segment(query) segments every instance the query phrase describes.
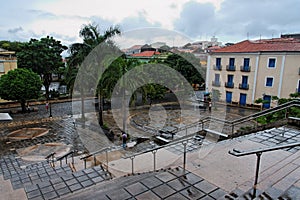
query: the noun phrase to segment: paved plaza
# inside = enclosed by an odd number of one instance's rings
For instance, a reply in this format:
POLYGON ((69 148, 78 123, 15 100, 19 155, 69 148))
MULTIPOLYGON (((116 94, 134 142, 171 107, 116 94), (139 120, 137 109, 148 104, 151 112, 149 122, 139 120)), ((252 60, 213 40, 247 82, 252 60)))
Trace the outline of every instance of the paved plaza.
MULTIPOLYGON (((71 111, 71 102, 54 104, 52 106, 53 117, 49 118, 49 113, 45 109, 44 105, 36 105, 39 111, 23 114, 12 114, 15 124, 11 125, 7 122, 1 124, 1 149, 0 169, 1 199, 8 199, 144 199, 249 199, 253 188, 256 159, 255 155, 236 157, 228 153, 232 149, 248 150, 300 142, 300 132, 296 126, 284 126, 270 129, 232 139, 217 142, 206 138, 200 140, 192 136, 184 137, 175 143, 151 152, 151 148, 159 148, 157 144, 147 141, 132 149, 122 149, 120 141, 113 143, 94 125, 96 117, 92 104, 90 100, 87 104, 88 112, 86 126, 76 123, 77 113, 71 111), (26 161, 17 153, 19 149, 27 148, 34 145, 54 143, 61 142, 72 147, 75 151, 75 166, 70 166, 71 158, 68 158, 68 162, 54 162, 54 167, 52 161, 26 161), (32 128, 39 127, 49 129, 48 134, 28 140, 9 140, 5 137, 13 131, 23 128, 32 128), (86 153, 93 152, 109 146, 110 150, 89 159, 85 170, 83 160, 78 159, 86 153), (137 156, 136 152, 149 151, 137 156), (186 161, 184 165, 184 152, 186 152, 186 161), (95 162, 103 164, 95 166, 95 162)), ((264 153, 262 157, 257 193, 260 199, 298 199, 300 195, 300 154, 299 147, 264 153)), ((226 118, 231 120, 249 114, 248 110, 229 108, 226 118)), ((142 130, 138 130, 135 134, 139 134, 142 130)), ((210 113, 203 111, 202 115, 210 113)), ((182 137, 187 133, 183 132, 182 137)))

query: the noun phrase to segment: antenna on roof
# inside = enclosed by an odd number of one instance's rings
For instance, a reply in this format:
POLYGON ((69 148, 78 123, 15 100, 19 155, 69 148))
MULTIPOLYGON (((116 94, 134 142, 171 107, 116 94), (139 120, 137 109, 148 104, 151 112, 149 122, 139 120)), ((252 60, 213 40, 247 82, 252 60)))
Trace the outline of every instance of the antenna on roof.
POLYGON ((260 35, 260 41, 261 39, 261 33, 260 35))
POLYGON ((249 40, 249 32, 247 32, 247 40, 249 40))

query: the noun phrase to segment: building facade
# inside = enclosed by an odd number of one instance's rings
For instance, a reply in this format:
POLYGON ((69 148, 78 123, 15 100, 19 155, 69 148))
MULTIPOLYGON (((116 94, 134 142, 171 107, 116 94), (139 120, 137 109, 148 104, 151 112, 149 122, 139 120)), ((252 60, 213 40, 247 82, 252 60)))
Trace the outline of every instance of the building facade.
POLYGON ((253 41, 246 40, 233 45, 212 51, 208 57, 206 84, 208 93, 217 90, 220 92, 220 100, 232 104, 237 104, 244 106, 254 105, 256 99, 262 98, 264 101, 264 108, 269 108, 272 96, 276 96, 279 98, 289 98, 290 93, 300 92, 300 40, 293 38, 276 38, 253 41))
POLYGON ((4 73, 5 75, 8 71, 13 70, 17 68, 17 59, 14 51, 8 51, 4 49, 0 48, 0 78, 4 73))

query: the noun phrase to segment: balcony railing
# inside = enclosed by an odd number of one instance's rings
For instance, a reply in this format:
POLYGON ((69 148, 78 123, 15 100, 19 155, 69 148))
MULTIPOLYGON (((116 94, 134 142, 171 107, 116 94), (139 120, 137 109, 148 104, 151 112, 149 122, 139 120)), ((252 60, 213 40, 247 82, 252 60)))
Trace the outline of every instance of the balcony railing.
POLYGON ((212 81, 212 86, 220 87, 221 84, 220 81, 212 81))
POLYGON ((228 88, 234 88, 234 83, 232 82, 225 82, 225 87, 228 88))
POLYGON ((239 84, 239 89, 248 90, 249 88, 249 84, 247 84, 241 83, 243 84, 239 84))
POLYGON ((251 70, 251 66, 240 66, 240 71, 245 72, 250 72, 251 70))
POLYGON ((227 65, 226 68, 227 71, 235 71, 236 70, 236 66, 235 65, 231 66, 232 65, 227 65))
POLYGON ((222 65, 213 65, 213 69, 216 70, 221 71, 222 69, 222 65))

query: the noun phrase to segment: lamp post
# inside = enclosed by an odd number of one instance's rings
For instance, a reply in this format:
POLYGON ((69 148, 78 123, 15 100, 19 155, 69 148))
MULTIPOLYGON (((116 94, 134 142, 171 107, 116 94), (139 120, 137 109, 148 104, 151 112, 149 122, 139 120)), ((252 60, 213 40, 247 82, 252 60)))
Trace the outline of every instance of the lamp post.
POLYGON ((49 105, 50 113, 49 117, 52 118, 52 112, 50 98, 51 100, 51 93, 49 96, 49 105))

